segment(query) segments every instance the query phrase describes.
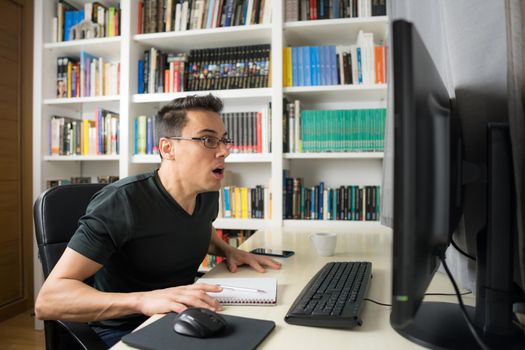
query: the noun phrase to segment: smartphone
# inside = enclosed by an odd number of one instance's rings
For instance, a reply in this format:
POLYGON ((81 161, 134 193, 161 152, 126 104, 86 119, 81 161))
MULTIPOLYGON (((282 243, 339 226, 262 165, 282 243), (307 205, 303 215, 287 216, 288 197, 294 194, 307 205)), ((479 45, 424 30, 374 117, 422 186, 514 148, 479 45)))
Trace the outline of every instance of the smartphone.
POLYGON ((264 255, 278 257, 286 258, 291 256, 295 254, 294 253, 293 251, 286 250, 282 250, 263 248, 256 248, 251 251, 251 253, 260 255, 264 255))

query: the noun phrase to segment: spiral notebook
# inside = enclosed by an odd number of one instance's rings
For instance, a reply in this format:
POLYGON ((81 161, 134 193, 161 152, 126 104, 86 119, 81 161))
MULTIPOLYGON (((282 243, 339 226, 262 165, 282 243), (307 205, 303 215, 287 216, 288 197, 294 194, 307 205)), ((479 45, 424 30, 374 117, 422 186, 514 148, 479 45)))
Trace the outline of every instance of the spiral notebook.
POLYGON ((201 278, 195 283, 217 284, 223 286, 223 291, 218 293, 207 293, 217 299, 221 304, 228 305, 275 305, 277 300, 277 280, 274 278, 201 278))

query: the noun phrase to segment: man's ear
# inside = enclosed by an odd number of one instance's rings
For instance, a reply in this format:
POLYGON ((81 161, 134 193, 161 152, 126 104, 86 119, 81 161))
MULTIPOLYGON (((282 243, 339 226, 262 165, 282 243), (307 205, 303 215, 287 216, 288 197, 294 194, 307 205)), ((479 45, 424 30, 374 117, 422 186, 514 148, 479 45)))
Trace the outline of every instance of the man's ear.
POLYGON ((163 159, 169 160, 173 160, 175 159, 173 149, 173 145, 168 139, 162 138, 161 138, 159 142, 159 150, 161 154, 163 159))

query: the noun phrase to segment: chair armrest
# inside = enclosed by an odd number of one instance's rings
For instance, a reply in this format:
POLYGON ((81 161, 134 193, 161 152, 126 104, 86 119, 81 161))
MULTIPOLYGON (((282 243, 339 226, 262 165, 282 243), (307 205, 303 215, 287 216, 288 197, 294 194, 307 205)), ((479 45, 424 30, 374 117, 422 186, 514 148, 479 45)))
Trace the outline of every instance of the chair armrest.
POLYGON ((84 323, 68 322, 60 320, 56 322, 69 332, 72 337, 86 350, 106 350, 109 348, 107 346, 98 336, 91 328, 88 324, 84 323))

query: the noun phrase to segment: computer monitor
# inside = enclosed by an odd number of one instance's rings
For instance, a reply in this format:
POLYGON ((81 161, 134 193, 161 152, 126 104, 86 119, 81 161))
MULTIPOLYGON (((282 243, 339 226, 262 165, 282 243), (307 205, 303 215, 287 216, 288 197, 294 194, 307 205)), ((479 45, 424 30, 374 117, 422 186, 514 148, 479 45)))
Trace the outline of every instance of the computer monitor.
POLYGON ((463 139, 460 120, 432 58, 413 24, 403 20, 393 21, 392 33, 394 117, 394 223, 392 309, 390 321, 393 328, 408 339, 424 346, 442 349, 460 349, 477 348, 483 343, 500 348, 522 348, 525 343, 523 335, 513 323, 512 304, 523 298, 522 290, 515 286, 512 279, 513 270, 520 266, 514 263, 512 247, 517 235, 513 203, 515 190, 513 184, 512 161, 508 129, 500 125, 487 125, 487 163, 475 166, 466 163, 463 158, 463 139), (482 232, 466 232, 477 237, 477 274, 476 307, 466 307, 466 311, 473 323, 470 327, 457 303, 423 302, 426 291, 445 254, 464 210, 464 191, 469 181, 482 182, 487 193, 487 212, 476 214, 486 219, 486 229, 482 232), (473 336, 472 329, 478 334, 478 340, 473 336))

